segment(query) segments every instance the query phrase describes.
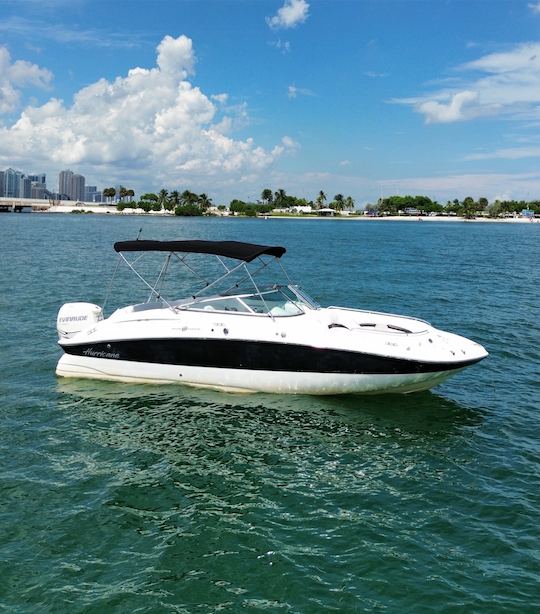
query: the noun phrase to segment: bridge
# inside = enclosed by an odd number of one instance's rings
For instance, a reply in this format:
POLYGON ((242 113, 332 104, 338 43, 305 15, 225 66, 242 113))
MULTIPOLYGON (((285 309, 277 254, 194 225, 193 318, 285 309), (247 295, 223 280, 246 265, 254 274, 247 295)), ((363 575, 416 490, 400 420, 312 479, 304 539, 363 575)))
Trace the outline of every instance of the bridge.
POLYGON ((7 197, 0 197, 0 212, 18 212, 31 210, 32 211, 46 211, 51 207, 51 203, 47 200, 41 199, 13 198, 7 197))
POLYGON ((82 210, 98 213, 109 213, 116 212, 116 205, 108 205, 100 203, 90 203, 78 201, 39 199, 0 197, 0 213, 5 212, 60 212, 64 213, 74 210, 82 210))

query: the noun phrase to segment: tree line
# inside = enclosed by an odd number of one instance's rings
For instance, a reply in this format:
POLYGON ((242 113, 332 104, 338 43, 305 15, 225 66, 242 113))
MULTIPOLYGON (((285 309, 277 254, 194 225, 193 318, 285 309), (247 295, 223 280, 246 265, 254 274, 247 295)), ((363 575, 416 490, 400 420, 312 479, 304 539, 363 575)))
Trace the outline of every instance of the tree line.
POLYGON ((438 214, 450 213, 467 218, 473 218, 477 215, 486 213, 491 217, 499 217, 508 214, 512 215, 519 213, 523 210, 529 210, 536 214, 540 214, 540 201, 496 200, 490 204, 486 197, 481 197, 476 200, 469 195, 461 201, 459 199, 449 200, 443 205, 425 196, 395 196, 378 199, 378 203, 366 205, 366 213, 382 215, 398 215, 413 210, 425 214, 434 213, 438 214))
MULTIPOLYGON (((188 190, 181 192, 174 190, 169 193, 167 189, 162 189, 157 193, 145 193, 138 200, 134 200, 134 191, 120 186, 118 193, 120 200, 115 206, 120 211, 139 208, 146 212, 153 212, 166 211, 173 212, 177 215, 192 216, 209 214, 209 210, 213 205, 212 200, 205 193, 197 194, 188 190)), ((282 188, 274 191, 269 188, 265 188, 256 202, 233 199, 229 204, 229 211, 233 214, 252 216, 259 214, 265 214, 275 209, 287 209, 303 207, 309 207, 316 211, 328 207, 339 213, 345 209, 353 210, 355 205, 354 199, 350 196, 345 197, 338 193, 327 205, 327 194, 321 190, 313 201, 290 195, 282 188)), ((104 195, 107 199, 113 199, 117 194, 117 190, 113 187, 102 190, 104 195)), ((220 204, 217 209, 223 211, 228 207, 220 204)))
MULTIPOLYGON (((378 199, 377 204, 366 204, 365 212, 372 215, 429 214, 453 214, 470 219, 480 214, 495 217, 518 214, 525 209, 540 215, 540 201, 495 200, 491 204, 486 197, 481 197, 476 200, 470 196, 460 199, 448 200, 444 205, 424 195, 395 195, 378 199)), ((337 193, 330 202, 325 192, 321 189, 313 200, 309 200, 290 195, 283 189, 273 190, 265 187, 256 201, 235 199, 230 201, 228 208, 233 215, 255 216, 261 214, 267 214, 276 209, 281 210, 293 209, 316 212, 328 208, 338 213, 344 210, 354 210, 355 202, 352 197, 337 193)), ((138 200, 134 200, 134 190, 120 186, 118 193, 120 200, 115 206, 121 211, 127 208, 139 208, 146 212, 158 212, 163 210, 183 216, 209 215, 214 203, 205 193, 198 194, 188 190, 181 191, 161 189, 158 193, 149 192, 142 195, 138 200)), ((102 192, 106 198, 113 199, 118 192, 115 188, 105 188, 102 192)), ((228 207, 220 204, 217 209, 223 211, 228 207)))
POLYGON ((283 210, 296 208, 300 210, 310 207, 312 211, 317 211, 325 208, 326 204, 328 208, 332 209, 339 213, 345 209, 353 210, 355 205, 354 199, 350 196, 345 197, 339 193, 327 204, 327 196, 325 192, 321 190, 314 200, 309 200, 291 195, 288 195, 284 189, 279 189, 275 191, 269 188, 264 188, 261 193, 260 198, 257 202, 248 202, 237 199, 233 199, 229 205, 229 210, 234 214, 253 216, 260 214, 266 214, 275 209, 283 210))
MULTIPOLYGON (((148 213, 152 211, 157 212, 165 210, 183 216, 196 216, 206 214, 213 204, 211 199, 204 193, 199 194, 186 190, 181 193, 175 189, 169 193, 167 189, 161 189, 157 194, 150 192, 143 194, 138 201, 130 200, 134 195, 133 190, 127 190, 121 187, 119 191, 120 199, 116 206, 119 211, 130 208, 134 209, 139 208, 148 213)), ((104 195, 112 197, 116 196, 116 190, 113 188, 109 188, 103 191, 104 195)))

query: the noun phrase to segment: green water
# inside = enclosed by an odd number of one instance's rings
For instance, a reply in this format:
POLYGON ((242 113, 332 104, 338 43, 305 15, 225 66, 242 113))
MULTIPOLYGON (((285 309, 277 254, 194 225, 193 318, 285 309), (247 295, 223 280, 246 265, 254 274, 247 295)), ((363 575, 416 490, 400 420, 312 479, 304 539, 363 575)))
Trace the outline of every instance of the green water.
MULTIPOLYGON (((535 612, 540 608, 539 555, 540 299, 540 225, 254 220, 204 220, 8 214, 0 216, 1 263, 0 344, 0 610, 8 612, 315 612, 402 611, 411 612, 535 612), (112 242, 135 237, 142 224, 144 239, 235 239, 287 246, 284 262, 292 276, 323 304, 341 304, 416 315, 440 327, 473 338, 487 347, 491 357, 430 392, 410 396, 313 398, 308 396, 236 395, 171 386, 140 386, 78 380, 57 380, 53 372, 61 351, 56 347, 55 316, 62 302, 78 300, 102 302, 115 261, 112 242)), ((133 302, 139 289, 127 275, 114 300, 133 302)))

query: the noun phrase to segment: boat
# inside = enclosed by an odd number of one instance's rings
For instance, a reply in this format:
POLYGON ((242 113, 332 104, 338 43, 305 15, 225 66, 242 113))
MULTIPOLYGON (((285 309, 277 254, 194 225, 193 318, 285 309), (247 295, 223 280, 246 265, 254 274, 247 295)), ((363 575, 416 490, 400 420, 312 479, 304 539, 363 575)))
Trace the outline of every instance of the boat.
POLYGON ((145 301, 118 308, 105 319, 103 306, 83 302, 67 303, 60 308, 57 319, 59 344, 63 351, 56 370, 57 376, 144 383, 178 383, 227 391, 323 395, 352 394, 410 393, 429 389, 488 356, 484 347, 464 337, 437 329, 421 319, 348 307, 323 307, 290 279, 281 261, 286 248, 233 241, 178 240, 174 241, 137 240, 114 243, 120 261, 127 265, 148 295, 145 301), (159 259, 159 272, 154 282, 144 275, 149 263, 148 258, 159 259), (197 289, 183 290, 187 283, 174 274, 179 268, 197 280, 197 289), (172 285, 168 299, 164 295, 165 288, 172 285), (210 270, 215 274, 213 280, 207 277, 210 270), (209 257, 213 264, 204 263, 209 257))

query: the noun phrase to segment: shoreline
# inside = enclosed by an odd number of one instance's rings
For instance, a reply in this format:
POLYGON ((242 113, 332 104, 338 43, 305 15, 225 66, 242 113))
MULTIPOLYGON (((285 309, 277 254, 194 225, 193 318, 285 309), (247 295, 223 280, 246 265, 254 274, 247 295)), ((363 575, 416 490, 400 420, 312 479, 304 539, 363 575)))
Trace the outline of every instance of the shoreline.
MULTIPOLYGON (((258 219, 280 219, 303 220, 325 220, 348 221, 383 222, 388 221, 411 222, 447 222, 454 223, 458 222, 475 223, 540 223, 540 218, 527 218, 521 217, 513 218, 480 218, 468 219, 457 216, 448 217, 444 216, 434 217, 390 216, 379 217, 363 216, 341 216, 335 217, 313 216, 305 215, 307 216, 258 216, 258 219)), ((238 219, 246 216, 234 216, 238 219)), ((249 217, 245 219, 254 219, 249 217)))
MULTIPOLYGON (((255 218, 247 216, 234 216, 220 213, 216 213, 212 217, 239 219, 290 220, 315 220, 320 221, 330 220, 368 222, 387 222, 391 221, 408 222, 445 222, 454 223, 458 222, 473 223, 499 223, 540 224, 540 218, 513 217, 501 218, 492 218, 480 217, 471 219, 455 216, 387 216, 376 217, 361 215, 326 216, 300 215, 260 215, 255 218)), ((80 211, 80 215, 95 214, 121 216, 142 216, 177 217, 168 211, 152 212, 145 213, 141 210, 125 209, 119 212, 114 205, 81 205, 77 206, 61 205, 53 205, 41 211, 32 211, 32 213, 45 214, 73 214, 80 211)))

